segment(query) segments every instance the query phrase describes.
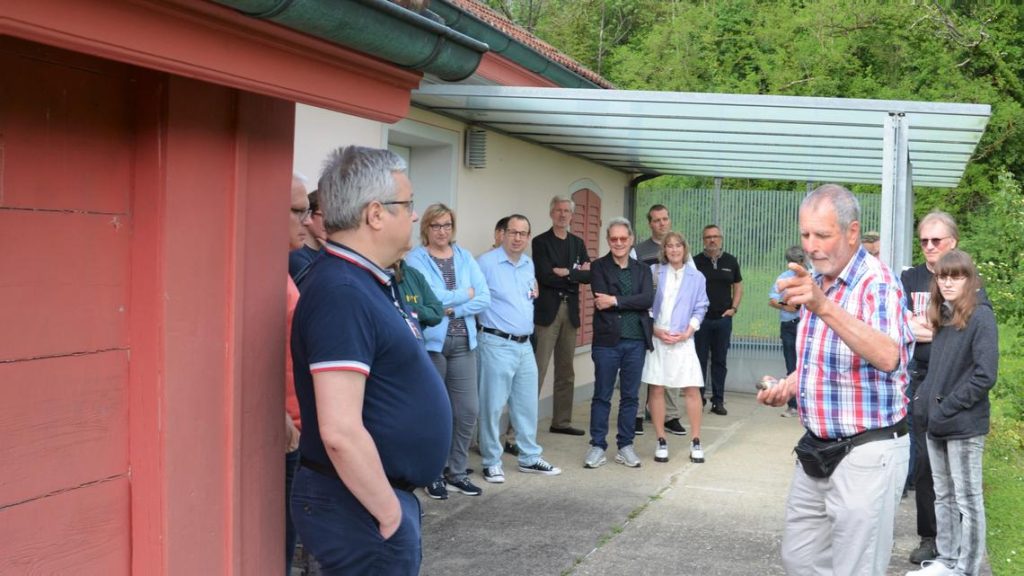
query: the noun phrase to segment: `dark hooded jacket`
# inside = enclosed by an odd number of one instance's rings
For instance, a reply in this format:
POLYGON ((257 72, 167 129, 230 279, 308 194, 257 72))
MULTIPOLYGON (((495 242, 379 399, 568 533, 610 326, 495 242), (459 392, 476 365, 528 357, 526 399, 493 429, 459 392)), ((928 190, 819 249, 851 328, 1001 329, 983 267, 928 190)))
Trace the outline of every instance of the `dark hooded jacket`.
POLYGON ((960 330, 951 325, 943 326, 933 337, 928 374, 915 396, 914 414, 926 414, 928 437, 941 440, 965 439, 987 434, 990 428, 990 412, 989 391, 996 382, 998 366, 998 336, 996 322, 991 306, 985 299, 980 299, 978 305, 964 329, 960 330))

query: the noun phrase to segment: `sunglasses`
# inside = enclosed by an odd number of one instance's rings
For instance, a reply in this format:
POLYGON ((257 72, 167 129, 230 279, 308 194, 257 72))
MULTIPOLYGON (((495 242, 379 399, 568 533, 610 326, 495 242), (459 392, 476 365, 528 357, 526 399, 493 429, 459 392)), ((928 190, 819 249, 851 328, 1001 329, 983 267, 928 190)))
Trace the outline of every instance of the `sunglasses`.
POLYGON ((920 238, 919 241, 922 248, 926 248, 930 244, 935 247, 939 246, 941 242, 949 238, 949 236, 945 237, 937 238, 920 238))

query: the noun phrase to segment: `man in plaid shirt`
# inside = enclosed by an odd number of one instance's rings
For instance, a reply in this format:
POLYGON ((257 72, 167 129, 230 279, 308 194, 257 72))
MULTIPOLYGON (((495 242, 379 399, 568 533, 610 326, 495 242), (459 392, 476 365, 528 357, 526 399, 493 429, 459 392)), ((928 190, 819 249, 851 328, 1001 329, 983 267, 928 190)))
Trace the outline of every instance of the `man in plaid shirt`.
POLYGON ((798 265, 790 265, 796 275, 780 282, 778 288, 788 303, 801 305, 796 370, 771 388, 758 393, 759 402, 778 407, 797 394, 800 419, 808 432, 821 439, 837 440, 862 435, 828 479, 811 477, 797 464, 788 496, 782 558, 788 574, 885 574, 891 554, 894 520, 909 462, 905 394, 909 348, 913 338, 899 282, 880 260, 870 257, 860 242, 860 207, 852 193, 840 185, 826 184, 809 193, 800 206, 799 221, 802 244, 815 269, 813 275, 798 265))

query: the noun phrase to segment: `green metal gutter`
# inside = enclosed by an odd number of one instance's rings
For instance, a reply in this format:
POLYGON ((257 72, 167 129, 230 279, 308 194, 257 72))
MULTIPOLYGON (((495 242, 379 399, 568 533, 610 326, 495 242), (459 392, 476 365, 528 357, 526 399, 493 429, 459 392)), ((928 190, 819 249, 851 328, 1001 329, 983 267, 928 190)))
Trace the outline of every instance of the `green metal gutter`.
POLYGON ((472 75, 488 48, 486 44, 435 21, 385 0, 211 0, 217 3, 234 9, 250 17, 268 20, 293 30, 320 38, 385 60, 404 67, 432 74, 446 81, 460 81, 472 75))
POLYGON ((446 0, 433 0, 430 5, 430 10, 442 17, 448 26, 471 37, 486 43, 492 52, 497 53, 528 70, 546 78, 563 88, 604 88, 599 85, 566 68, 493 27, 476 17, 463 11, 446 0))

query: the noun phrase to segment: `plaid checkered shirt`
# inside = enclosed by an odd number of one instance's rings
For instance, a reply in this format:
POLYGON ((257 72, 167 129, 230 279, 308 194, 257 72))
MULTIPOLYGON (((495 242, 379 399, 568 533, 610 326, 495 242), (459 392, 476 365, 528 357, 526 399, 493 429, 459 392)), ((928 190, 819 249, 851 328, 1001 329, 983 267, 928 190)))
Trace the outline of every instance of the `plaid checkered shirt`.
MULTIPOLYGON (((893 372, 880 370, 852 351, 822 319, 805 308, 801 310, 797 346, 799 394, 798 405, 802 423, 812 433, 821 438, 836 439, 895 424, 907 415, 905 391, 908 381, 907 363, 914 337, 909 324, 910 316, 904 305, 902 286, 886 265, 860 248, 824 295, 857 319, 882 332, 899 344, 899 363, 893 372)), ((821 287, 824 277, 816 273, 813 278, 821 287)))

